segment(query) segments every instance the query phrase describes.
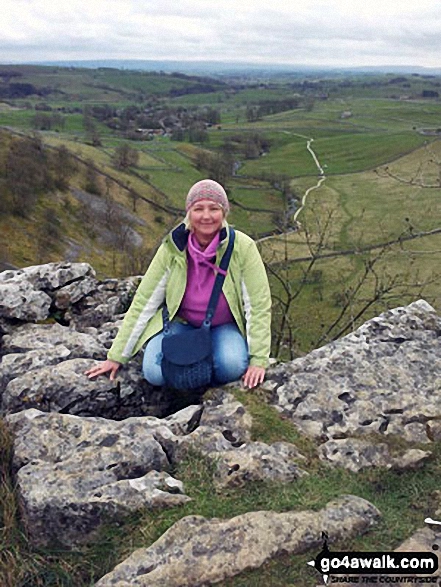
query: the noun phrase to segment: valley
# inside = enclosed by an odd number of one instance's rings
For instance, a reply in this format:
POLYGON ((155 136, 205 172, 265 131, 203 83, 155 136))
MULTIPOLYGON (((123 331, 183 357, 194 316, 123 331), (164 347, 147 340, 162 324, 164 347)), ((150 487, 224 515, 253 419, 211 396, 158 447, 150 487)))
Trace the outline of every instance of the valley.
POLYGON ((441 206, 441 106, 438 93, 441 77, 418 74, 367 74, 271 73, 265 78, 250 75, 207 77, 174 73, 50 66, 0 66, 0 86, 0 263, 17 267, 65 259, 92 263, 102 278, 142 274, 161 239, 183 216, 183 203, 189 186, 206 176, 225 184, 233 206, 229 221, 258 240, 273 284, 275 332, 286 314, 291 319, 280 340, 274 342, 277 357, 306 352, 389 307, 423 297, 440 310, 439 285, 441 206), (56 179, 20 206, 8 182, 12 144, 37 137, 47 154, 49 171, 57 157, 68 156, 70 171, 60 186, 56 179))

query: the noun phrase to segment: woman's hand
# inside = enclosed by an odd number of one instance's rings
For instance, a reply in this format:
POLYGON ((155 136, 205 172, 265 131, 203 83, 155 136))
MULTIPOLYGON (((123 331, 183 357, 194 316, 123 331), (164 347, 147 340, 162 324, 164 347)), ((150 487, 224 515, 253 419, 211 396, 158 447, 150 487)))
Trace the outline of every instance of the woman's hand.
POLYGON ((116 379, 117 372, 121 365, 122 364, 108 359, 86 371, 84 374, 91 378, 111 372, 110 373, 110 380, 112 381, 116 379))
POLYGON ((262 383, 264 379, 265 375, 265 368, 256 366, 249 366, 243 377, 243 381, 245 386, 251 389, 262 383))

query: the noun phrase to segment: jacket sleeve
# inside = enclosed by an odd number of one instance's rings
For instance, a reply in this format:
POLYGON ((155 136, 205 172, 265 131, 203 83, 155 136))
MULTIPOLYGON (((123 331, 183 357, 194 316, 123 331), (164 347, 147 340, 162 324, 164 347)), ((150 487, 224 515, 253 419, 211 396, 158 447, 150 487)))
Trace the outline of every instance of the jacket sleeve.
POLYGON ((268 279, 264 265, 256 244, 251 238, 242 261, 242 280, 241 285, 246 325, 246 330, 251 366, 268 367, 271 347, 271 296, 268 279))
POLYGON ((149 321, 155 314, 165 299, 165 292, 169 274, 169 266, 166 248, 163 242, 158 250, 146 272, 139 286, 116 337, 107 355, 109 359, 122 363, 127 363, 133 355, 136 344, 144 331, 149 321))

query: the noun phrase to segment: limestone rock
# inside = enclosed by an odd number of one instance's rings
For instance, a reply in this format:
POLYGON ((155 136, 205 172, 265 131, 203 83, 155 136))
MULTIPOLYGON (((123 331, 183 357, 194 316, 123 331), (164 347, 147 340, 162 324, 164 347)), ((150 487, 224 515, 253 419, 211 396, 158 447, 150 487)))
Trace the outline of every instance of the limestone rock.
POLYGON ((235 575, 246 569, 257 568, 273 557, 282 554, 302 553, 321 545, 321 533, 325 530, 333 540, 346 539, 366 531, 378 520, 380 514, 376 508, 365 500, 352 496, 345 496, 328 504, 324 509, 318 512, 279 513, 266 511, 252 512, 227 520, 212 519, 208 520, 200 516, 190 516, 182 519, 173 526, 150 548, 137 550, 125 561, 96 583, 97 587, 200 587, 218 582, 235 575))
POLYGON ((364 468, 373 467, 379 467, 399 469, 401 470, 413 468, 420 466, 430 457, 431 452, 414 449, 403 451, 398 455, 392 455, 386 443, 373 444, 365 440, 355 439, 341 439, 337 440, 331 440, 321 445, 318 450, 320 459, 332 465, 340 466, 352 471, 357 472, 364 468))
POLYGON ((135 415, 148 415, 165 416, 188 404, 186 396, 177 394, 164 388, 154 388, 143 378, 141 367, 142 355, 138 356, 120 370, 117 380, 111 384, 106 376, 90 381, 82 372, 93 365, 89 359, 105 359, 106 349, 99 337, 92 332, 82 333, 58 324, 26 324, 15 328, 3 338, 0 372, 0 395, 3 399, 1 410, 5 413, 35 407, 46 411, 53 410, 93 416, 97 415, 120 419, 135 415))
POLYGON ((58 364, 71 356, 71 351, 65 346, 60 344, 48 349, 31 350, 24 353, 11 353, 4 356, 0 364, 0 390, 3 391, 9 381, 20 376, 24 373, 45 367, 58 364))
POLYGON ((418 449, 409 449, 399 456, 394 459, 392 463, 392 467, 397 470, 401 470, 416 469, 420 468, 430 457, 432 453, 429 451, 425 451, 418 449))
MULTIPOLYGON (((201 425, 205 405, 190 406, 178 413, 163 419, 152 417, 132 417, 119 421, 96 417, 81 417, 53 412, 47 413, 33 408, 10 415, 6 418, 15 435, 13 465, 23 506, 23 516, 34 543, 48 543, 54 540, 70 544, 88 541, 98 527, 101 514, 108 520, 119 519, 129 511, 142 507, 163 507, 180 504, 189 499, 183 495, 182 484, 168 475, 154 476, 151 471, 163 472, 190 455, 201 454, 216 465, 215 481, 223 487, 263 480, 291 482, 305 474, 297 464, 303 459, 294 445, 282 442, 271 445, 252 441, 238 447, 224 436, 225 413, 235 413, 238 409, 236 399, 224 394, 218 422, 212 413, 208 415, 212 426, 201 425)), ((61 366, 77 361, 82 372, 81 359, 67 361, 53 368, 59 386, 63 386, 61 366)), ((110 411, 111 401, 105 398, 104 387, 102 411, 110 411)), ((47 381, 41 388, 41 393, 48 395, 52 388, 47 381)), ((86 411, 81 402, 74 409, 86 411)), ((52 408, 60 408, 56 403, 55 397, 52 408)), ((72 381, 72 372, 65 380, 72 381)), ((12 380, 8 387, 20 379, 12 380)), ((214 408, 211 402, 207 410, 214 408)))
POLYGON ((231 450, 234 448, 231 442, 223 435, 221 431, 208 426, 200 426, 189 435, 178 438, 178 445, 174 453, 174 461, 176 462, 187 455, 190 452, 196 452, 205 455, 215 454, 231 450))
POLYGON ((115 279, 109 279, 99 283, 95 290, 86 295, 79 300, 71 303, 64 316, 65 320, 78 330, 82 331, 86 328, 91 327, 99 327, 108 322, 113 322, 128 309, 138 286, 141 278, 136 276, 119 280, 115 279))
POLYGON ((163 447, 172 463, 177 463, 194 454, 200 454, 209 462, 213 464, 215 472, 214 480, 219 487, 230 487, 241 486, 248 482, 261 481, 269 481, 285 483, 294 481, 307 474, 298 464, 304 459, 295 446, 288 443, 275 443, 271 445, 259 442, 250 442, 237 447, 232 443, 219 431, 207 426, 199 426, 191 434, 180 436, 173 435, 168 427, 163 426, 155 428, 153 434, 163 447))
MULTIPOLYGON (((30 539, 35 546, 42 546, 52 544, 70 546, 90 542, 103 523, 110 524, 123 521, 129 513, 145 508, 155 509, 182 505, 191 499, 180 493, 178 484, 168 473, 152 471, 140 476, 121 479, 110 471, 90 470, 90 463, 79 459, 71 459, 67 463, 51 464, 34 461, 23 467, 17 474, 22 506, 26 512, 26 523, 30 539)), ((130 465, 140 468, 135 459, 130 465)), ((110 462, 105 468, 110 470, 114 463, 110 462)), ((125 470, 125 476, 130 474, 130 470, 125 470)))
POLYGON ((116 422, 98 418, 82 418, 54 413, 48 414, 35 410, 28 410, 7 418, 15 436, 13 466, 17 473, 17 482, 24 519, 32 542, 38 546, 53 543, 69 545, 90 541, 101 524, 121 520, 130 512, 145 507, 151 508, 175 506, 186 502, 189 498, 184 495, 182 483, 172 478, 166 471, 169 466, 168 458, 144 418, 116 422))
POLYGON ((47 411, 54 410, 77 414, 103 416, 119 419, 131 416, 152 414, 161 416, 171 412, 173 396, 160 388, 154 388, 143 379, 140 361, 143 359, 139 355, 120 371, 117 381, 111 383, 107 377, 101 377, 91 381, 82 373, 93 364, 88 359, 104 359, 107 351, 96 328, 89 328, 87 332, 78 332, 72 328, 56 324, 27 324, 14 328, 11 333, 3 336, 2 347, 3 358, 0 364, 0 398, 2 395, 2 412, 6 413, 34 407, 47 411))
POLYGON ((106 377, 102 377, 95 381, 89 379, 84 375, 84 371, 92 366, 91 361, 86 359, 71 359, 53 366, 45 367, 25 373, 9 382, 4 391, 2 401, 2 408, 7 414, 29 408, 37 408, 48 412, 52 411, 91 416, 97 415, 102 416, 113 414, 119 401, 119 390, 116 384, 106 377))
POLYGON ((200 405, 191 405, 163 419, 164 424, 176 435, 186 435, 191 433, 199 426, 204 408, 200 405))
POLYGON ((217 388, 214 393, 211 394, 209 399, 204 400, 204 408, 199 425, 213 427, 221 431, 225 438, 234 444, 238 446, 249 441, 251 437, 251 431, 252 421, 251 417, 246 411, 241 403, 235 400, 230 394, 225 391, 217 388))
POLYGON ((86 416, 99 416, 114 419, 126 418, 135 415, 161 415, 169 409, 169 402, 161 389, 154 390, 142 377, 139 365, 133 364, 121 370, 121 375, 113 382, 107 377, 101 377, 91 380, 83 373, 95 363, 88 359, 69 359, 55 365, 32 370, 12 379, 6 386, 2 398, 2 412, 11 413, 31 408, 36 408, 47 412, 51 411, 86 416))
POLYGON ((105 350, 101 344, 90 334, 80 333, 73 329, 55 323, 53 324, 26 324, 18 327, 9 335, 5 335, 3 338, 2 350, 3 354, 12 353, 25 353, 37 349, 41 349, 45 351, 53 348, 58 345, 62 345, 68 348, 72 353, 72 358, 103 358, 105 355, 105 350))
MULTIPOLYGON (((95 273, 91 266, 85 263, 47 263, 49 264, 28 267, 24 269, 4 271, 0 273, 0 316, 7 318, 13 318, 25 321, 40 321, 46 319, 49 315, 54 291, 79 280, 85 283, 84 278, 88 278, 89 284, 94 282, 95 273)), ((77 294, 77 300, 81 297, 77 294)), ((89 286, 88 291, 92 291, 89 286)))
POLYGON ((272 402, 307 435, 320 440, 336 439, 375 433, 385 435, 401 434, 406 429, 406 437, 413 442, 430 441, 424 438, 425 425, 428 421, 441 417, 441 380, 439 376, 441 368, 441 319, 427 302, 421 300, 408 306, 391 310, 367 322, 353 333, 310 353, 306 356, 269 370, 264 388, 272 393, 272 402), (422 426, 415 427, 415 422, 422 426))
POLYGON ((90 276, 95 277, 95 272, 89 264, 85 263, 67 263, 61 262, 59 263, 50 263, 28 267, 18 270, 11 270, 0 273, 0 283, 10 282, 8 283, 16 283, 27 282, 33 286, 35 290, 45 290, 54 291, 74 281, 90 276))
POLYGON ((8 334, 3 337, 2 344, 2 350, 3 356, 0 365, 0 397, 4 392, 6 386, 12 379, 24 377, 25 384, 31 385, 30 380, 37 370, 56 365, 68 359, 81 358, 105 358, 106 350, 96 337, 90 334, 80 333, 56 323, 54 324, 26 324, 16 327, 8 334))
POLYGON ((427 423, 426 427, 426 431, 427 435, 430 439, 434 441, 438 441, 441 440, 441 420, 429 420, 427 423))
POLYGON ((388 429, 388 433, 403 437, 407 442, 412 443, 419 443, 424 444, 431 443, 432 441, 429 436, 427 424, 416 422, 412 422, 405 425, 403 429, 401 426, 396 426, 395 430, 392 429, 394 428, 390 425, 388 429))
POLYGON ((0 351, 1 349, 1 337, 5 335, 6 334, 10 334, 16 326, 18 321, 17 319, 8 319, 2 316, 0 316, 0 351))
POLYGON ((221 452, 213 452, 206 455, 216 463, 215 481, 222 487, 229 487, 240 486, 247 482, 260 481, 268 481, 284 483, 291 482, 308 474, 297 465, 296 460, 305 460, 294 445, 282 442, 269 445, 259 442, 253 442, 239 447, 221 452))
POLYGON ((0 283, 0 316, 9 319, 17 319, 25 321, 37 321, 46 319, 48 317, 52 300, 46 293, 35 290, 28 282, 14 283, 5 281, 0 283))
POLYGON ((98 283, 94 277, 84 277, 86 278, 71 283, 62 287, 55 292, 54 297, 54 304, 56 308, 63 310, 67 309, 80 300, 97 289, 98 283))

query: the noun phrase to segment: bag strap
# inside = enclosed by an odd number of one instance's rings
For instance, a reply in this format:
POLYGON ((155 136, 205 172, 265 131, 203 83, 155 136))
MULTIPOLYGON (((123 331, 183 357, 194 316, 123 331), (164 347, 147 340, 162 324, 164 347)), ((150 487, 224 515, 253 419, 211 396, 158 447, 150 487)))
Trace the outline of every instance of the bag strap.
POLYGON ((226 275, 225 274, 228 268, 234 246, 235 236, 235 232, 233 228, 230 228, 228 245, 219 265, 222 272, 218 272, 215 281, 208 305, 204 322, 204 326, 209 327, 211 326, 211 322, 215 312, 226 275))
MULTIPOLYGON (((203 327, 210 328, 212 319, 216 310, 218 302, 225 278, 225 273, 228 268, 234 246, 235 236, 235 230, 230 226, 229 235, 229 239, 227 248, 220 262, 219 267, 223 273, 218 272, 213 287, 207 308, 206 315, 203 323, 203 327)), ((162 312, 163 322, 163 331, 166 337, 170 331, 169 314, 168 309, 165 303, 164 304, 162 312)))

